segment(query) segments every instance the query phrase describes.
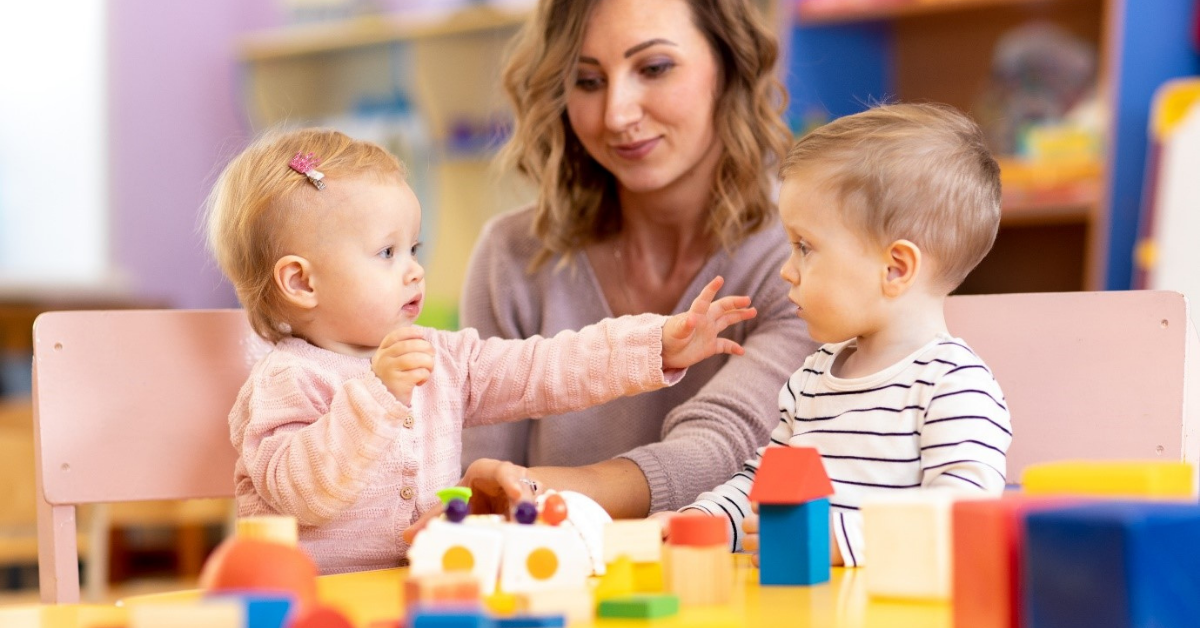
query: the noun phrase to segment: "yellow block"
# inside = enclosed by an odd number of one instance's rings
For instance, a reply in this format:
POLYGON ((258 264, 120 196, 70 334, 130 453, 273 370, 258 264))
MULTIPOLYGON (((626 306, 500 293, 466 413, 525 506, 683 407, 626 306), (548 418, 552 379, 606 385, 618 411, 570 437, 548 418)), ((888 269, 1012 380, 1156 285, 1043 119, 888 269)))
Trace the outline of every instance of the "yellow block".
POLYGON ((625 596, 632 594, 635 589, 635 568, 631 559, 625 555, 621 555, 615 560, 608 563, 605 574, 601 576, 593 592, 596 601, 625 596))
POLYGON ((663 567, 661 562, 642 562, 633 565, 633 586, 635 591, 639 593, 659 593, 665 590, 664 582, 663 567))
POLYGON ((518 601, 515 595, 507 593, 496 593, 482 597, 484 606, 491 612, 498 615, 507 616, 515 613, 518 606, 518 601))
POLYGON ((1032 465, 1026 468, 1021 481, 1023 492, 1033 495, 1045 495, 1049 494, 1161 499, 1192 499, 1195 493, 1192 467, 1189 463, 1153 461, 1063 461, 1032 465))

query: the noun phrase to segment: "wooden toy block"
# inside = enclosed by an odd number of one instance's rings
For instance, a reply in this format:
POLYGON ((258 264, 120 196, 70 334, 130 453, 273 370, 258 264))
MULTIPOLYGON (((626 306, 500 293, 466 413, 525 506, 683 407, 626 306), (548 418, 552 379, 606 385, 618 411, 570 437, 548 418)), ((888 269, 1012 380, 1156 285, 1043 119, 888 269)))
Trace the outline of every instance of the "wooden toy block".
POLYGON ((518 613, 532 615, 564 615, 569 624, 582 623, 592 623, 594 616, 594 599, 591 592, 585 588, 534 591, 517 594, 518 605, 518 613))
POLYGON ((996 499, 956 501, 952 506, 953 545, 952 550, 952 592, 954 627, 959 628, 1023 628, 1024 583, 1022 550, 1024 543, 1024 518, 1027 514, 1075 503, 1067 498, 1033 497, 1016 493, 1006 493, 1002 498, 996 499))
POLYGON ((872 495, 862 501, 861 509, 867 558, 866 589, 870 596, 911 599, 948 599, 951 591, 951 522, 950 509, 954 496, 947 491, 917 490, 872 495))
POLYGON ((583 541, 572 529, 562 526, 510 524, 504 527, 503 559, 500 574, 500 589, 505 592, 512 593, 548 590, 584 588, 592 571, 590 559, 583 541))
POLYGON ((636 619, 656 619, 673 616, 679 613, 680 601, 678 597, 672 594, 639 594, 620 598, 614 598, 601 601, 598 610, 598 617, 636 619))
POLYGON ((489 595, 494 592, 500 571, 501 559, 504 542, 504 526, 495 525, 484 520, 479 523, 470 523, 471 517, 460 524, 438 519, 433 520, 418 534, 409 550, 410 574, 414 576, 459 571, 472 573, 478 582, 482 594, 489 595))
POLYGON ((280 515, 259 515, 254 516, 238 518, 235 525, 235 536, 244 539, 252 539, 275 542, 290 546, 295 547, 298 541, 298 525, 295 517, 280 515))
POLYGON ((481 612, 476 611, 458 610, 420 609, 410 613, 408 617, 408 628, 495 628, 495 623, 491 618, 481 612))
POLYGON ((657 521, 646 519, 640 520, 621 520, 609 522, 604 527, 604 561, 609 564, 622 555, 628 556, 634 563, 657 562, 661 561, 662 527, 657 521))
POLYGON ((749 497, 751 501, 761 504, 797 504, 832 495, 834 491, 824 467, 820 454, 815 448, 803 447, 768 447, 763 453, 749 497))
MULTIPOLYGON (((291 624, 290 628, 355 628, 349 619, 339 611, 328 607, 317 607, 306 613, 291 624)), ((375 622, 369 628, 400 628, 397 621, 389 622, 375 622)))
POLYGON ((1048 494, 1102 496, 1134 499, 1139 498, 1195 500, 1194 470, 1191 464, 1182 462, 1148 461, 1066 461, 1029 465, 1021 477, 1022 492, 1032 495, 1044 495, 1048 494))
POLYGON ((1028 514, 1025 527, 1026 594, 1027 624, 1033 628, 1087 627, 1092 628, 1178 627, 1195 626, 1200 615, 1200 519, 1200 508, 1193 504, 1136 501, 1130 502, 1102 502, 1028 514))
POLYGON ((732 597, 733 585, 733 557, 726 545, 694 546, 669 545, 664 551, 664 578, 666 591, 675 595, 683 606, 690 606, 729 604, 732 597))
POLYGON ((664 576, 664 569, 661 561, 638 563, 632 565, 633 585, 634 591, 640 593, 660 593, 665 591, 664 576))
POLYGON ((128 628, 244 628, 244 607, 235 601, 223 600, 189 604, 181 603, 149 604, 132 606, 129 610, 129 621, 128 628))
POLYGON ((460 606, 481 604, 481 586, 479 580, 473 573, 466 571, 451 571, 443 573, 413 575, 408 577, 404 584, 404 599, 407 607, 419 606, 426 608, 444 605, 460 606))
POLYGON ((514 617, 498 618, 494 619, 496 628, 562 628, 566 626, 566 617, 563 615, 523 615, 514 617))
POLYGON ((628 556, 623 555, 608 564, 604 575, 600 576, 597 585, 593 591, 594 597, 598 600, 627 596, 635 593, 635 584, 634 565, 628 556))
POLYGON ((235 602, 241 604, 245 610, 246 628, 283 628, 289 625, 295 613, 296 606, 294 597, 288 594, 265 592, 226 592, 213 595, 206 596, 206 600, 223 600, 235 602))
POLYGON ((60 605, 34 605, 17 607, 0 605, 0 625, 4 628, 47 628, 59 626, 69 626, 73 628, 127 628, 129 621, 128 608, 104 605, 74 604, 62 604, 60 605))
POLYGON ((668 545, 675 546, 709 547, 720 546, 730 550, 729 532, 727 519, 713 516, 694 511, 689 511, 668 519, 668 545))
POLYGON ((830 506, 827 498, 820 498, 797 505, 787 504, 762 504, 759 509, 760 551, 760 564, 759 581, 761 585, 813 585, 829 581, 831 572, 830 562, 830 506))

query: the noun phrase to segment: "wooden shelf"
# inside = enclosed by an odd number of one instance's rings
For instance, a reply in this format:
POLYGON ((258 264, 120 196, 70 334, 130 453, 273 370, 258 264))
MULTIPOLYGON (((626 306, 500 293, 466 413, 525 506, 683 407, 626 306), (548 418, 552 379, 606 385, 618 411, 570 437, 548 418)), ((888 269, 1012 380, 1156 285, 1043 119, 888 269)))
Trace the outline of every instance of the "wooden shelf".
POLYGON ((945 13, 960 10, 1026 5, 1049 4, 1051 0, 882 0, 869 2, 864 0, 848 0, 837 2, 822 0, 815 3, 800 0, 797 10, 798 20, 803 25, 819 25, 888 20, 931 14, 945 13))
POLYGON ((255 62, 276 60, 350 50, 367 46, 471 33, 518 26, 528 19, 528 11, 509 12, 482 6, 462 10, 442 20, 431 22, 415 22, 400 15, 373 15, 343 21, 294 26, 259 32, 241 39, 238 44, 239 57, 244 61, 255 62))

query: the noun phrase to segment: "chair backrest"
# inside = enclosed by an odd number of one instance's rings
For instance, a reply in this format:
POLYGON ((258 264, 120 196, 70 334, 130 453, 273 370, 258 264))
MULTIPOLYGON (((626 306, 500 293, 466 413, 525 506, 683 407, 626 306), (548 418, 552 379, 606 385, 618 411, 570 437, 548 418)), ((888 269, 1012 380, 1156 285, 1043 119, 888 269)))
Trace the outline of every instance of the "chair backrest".
POLYGON ((73 603, 79 598, 75 526, 75 504, 146 500, 230 497, 234 492, 233 476, 236 453, 230 442, 227 416, 252 366, 268 347, 251 330, 242 310, 55 311, 39 316, 34 325, 33 399, 39 534, 39 574, 42 602, 73 603))
POLYGON ((1006 396, 1013 422, 1014 438, 1008 457, 1008 482, 1017 484, 1025 467, 1036 462, 1072 459, 1152 459, 1200 463, 1200 390, 1197 386, 1197 336, 1189 321, 1186 301, 1181 293, 1160 291, 1129 291, 952 296, 947 302, 947 322, 951 333, 965 339, 990 367, 1006 396))

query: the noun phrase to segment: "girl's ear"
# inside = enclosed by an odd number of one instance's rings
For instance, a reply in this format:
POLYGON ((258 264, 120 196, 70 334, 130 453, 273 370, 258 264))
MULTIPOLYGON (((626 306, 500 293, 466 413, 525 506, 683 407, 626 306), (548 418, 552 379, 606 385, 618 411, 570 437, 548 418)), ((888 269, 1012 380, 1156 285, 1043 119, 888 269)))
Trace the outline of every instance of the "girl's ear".
POLYGON ((884 296, 897 297, 905 293, 914 284, 921 269, 922 261, 922 254, 919 248, 909 240, 896 240, 888 247, 886 253, 888 259, 883 288, 884 296))
POLYGON ((273 280, 277 289, 290 304, 303 309, 311 309, 317 306, 317 294, 313 279, 311 263, 306 259, 295 255, 288 255, 279 259, 275 264, 273 271, 273 280))

